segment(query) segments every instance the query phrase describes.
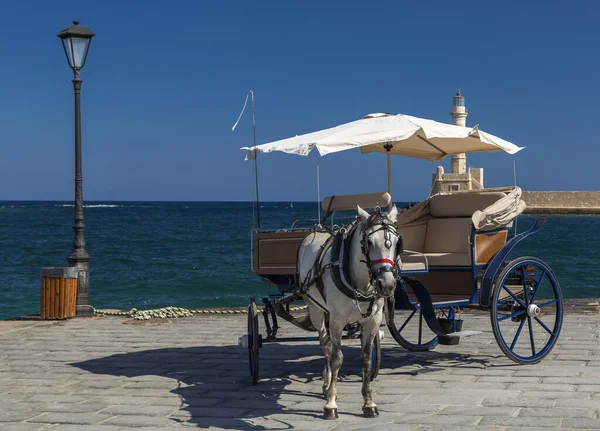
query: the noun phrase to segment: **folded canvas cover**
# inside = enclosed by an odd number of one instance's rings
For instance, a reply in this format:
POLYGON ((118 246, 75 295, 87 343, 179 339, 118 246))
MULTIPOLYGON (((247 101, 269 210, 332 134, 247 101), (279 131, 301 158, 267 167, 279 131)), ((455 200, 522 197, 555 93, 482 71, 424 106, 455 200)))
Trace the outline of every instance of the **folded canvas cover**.
POLYGON ((515 218, 525 210, 527 204, 521 198, 522 192, 519 187, 514 187, 511 191, 507 193, 505 197, 500 199, 492 205, 482 210, 475 211, 471 218, 474 226, 476 230, 489 230, 508 225, 515 218))
POLYGON ((481 231, 490 230, 505 226, 510 227, 513 219, 522 213, 526 207, 525 202, 521 200, 522 190, 517 186, 505 188, 494 188, 479 190, 436 194, 424 201, 398 214, 397 222, 399 226, 422 222, 432 218, 443 218, 470 217, 476 230, 481 231))

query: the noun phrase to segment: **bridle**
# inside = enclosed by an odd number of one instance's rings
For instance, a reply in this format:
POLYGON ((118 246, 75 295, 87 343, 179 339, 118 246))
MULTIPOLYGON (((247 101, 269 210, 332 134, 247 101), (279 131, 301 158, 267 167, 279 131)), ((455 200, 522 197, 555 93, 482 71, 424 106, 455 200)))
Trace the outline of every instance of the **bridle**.
POLYGON ((378 210, 370 215, 366 221, 362 231, 361 248, 362 254, 366 257, 363 261, 367 266, 371 282, 377 292, 377 283, 374 282, 385 272, 392 272, 395 278, 399 278, 396 263, 392 260, 386 258, 371 260, 369 246, 369 237, 378 232, 383 231, 384 233, 385 245, 389 250, 392 246, 391 236, 394 235, 397 239, 396 249, 394 254, 396 258, 402 252, 403 248, 402 239, 396 228, 396 224, 384 216, 378 210), (383 264, 379 269, 373 269, 373 265, 379 264, 383 264))

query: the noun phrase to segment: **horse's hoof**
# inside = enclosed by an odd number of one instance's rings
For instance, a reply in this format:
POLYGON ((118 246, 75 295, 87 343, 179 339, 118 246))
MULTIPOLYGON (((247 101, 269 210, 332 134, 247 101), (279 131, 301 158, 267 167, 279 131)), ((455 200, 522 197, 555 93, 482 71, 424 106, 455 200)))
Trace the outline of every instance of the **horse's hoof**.
POLYGON ((338 419, 338 413, 337 408, 326 408, 325 406, 324 411, 324 419, 332 420, 334 419, 338 419))
POLYGON ((363 416, 366 418, 372 418, 380 415, 376 406, 374 407, 363 407, 363 416))

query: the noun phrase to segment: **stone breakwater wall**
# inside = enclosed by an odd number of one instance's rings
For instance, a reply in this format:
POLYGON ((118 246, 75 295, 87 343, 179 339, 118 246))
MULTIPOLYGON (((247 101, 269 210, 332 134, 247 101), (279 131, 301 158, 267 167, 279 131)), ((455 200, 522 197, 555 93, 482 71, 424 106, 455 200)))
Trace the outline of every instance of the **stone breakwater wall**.
POLYGON ((527 205, 526 214, 600 214, 600 191, 524 191, 522 197, 527 205))

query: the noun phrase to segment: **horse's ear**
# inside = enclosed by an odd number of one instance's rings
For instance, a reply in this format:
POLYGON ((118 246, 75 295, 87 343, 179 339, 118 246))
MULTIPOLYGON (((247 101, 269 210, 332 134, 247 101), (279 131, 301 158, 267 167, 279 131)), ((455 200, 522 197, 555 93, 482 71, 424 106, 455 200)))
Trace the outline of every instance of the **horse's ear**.
POLYGON ((396 223, 396 220, 398 212, 397 208, 394 203, 392 208, 389 212, 387 216, 389 220, 395 223, 396 223))
POLYGON ((363 220, 367 220, 369 217, 369 216, 368 212, 363 209, 358 205, 357 204, 357 209, 359 217, 363 220))

